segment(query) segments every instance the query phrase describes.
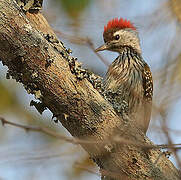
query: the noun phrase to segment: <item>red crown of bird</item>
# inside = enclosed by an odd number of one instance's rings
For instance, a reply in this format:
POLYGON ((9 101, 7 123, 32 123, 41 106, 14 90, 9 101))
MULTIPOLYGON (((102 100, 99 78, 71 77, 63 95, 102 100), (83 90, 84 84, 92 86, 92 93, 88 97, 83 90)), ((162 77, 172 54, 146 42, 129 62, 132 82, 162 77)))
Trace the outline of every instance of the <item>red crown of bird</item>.
POLYGON ((107 26, 104 26, 104 32, 108 31, 109 29, 116 28, 125 29, 126 28, 130 28, 134 30, 136 30, 135 26, 128 20, 125 19, 125 21, 123 18, 117 19, 119 18, 115 18, 111 20, 107 23, 107 26))

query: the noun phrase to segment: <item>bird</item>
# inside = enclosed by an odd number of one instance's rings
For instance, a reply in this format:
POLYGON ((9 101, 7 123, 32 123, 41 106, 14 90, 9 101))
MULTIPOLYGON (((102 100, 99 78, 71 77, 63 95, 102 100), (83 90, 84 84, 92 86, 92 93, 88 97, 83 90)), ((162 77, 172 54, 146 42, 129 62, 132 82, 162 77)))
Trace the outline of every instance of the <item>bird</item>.
POLYGON ((137 127, 142 130, 142 132, 146 133, 148 128, 151 116, 152 105, 153 89, 153 85, 152 74, 148 65, 143 59, 142 54, 139 35, 137 29, 133 23, 126 19, 120 18, 115 18, 107 22, 109 23, 104 27, 103 38, 105 43, 94 51, 98 52, 106 50, 115 52, 119 53, 118 57, 109 65, 107 73, 105 78, 103 82, 103 94, 106 99, 111 103, 117 114, 123 117, 130 117, 128 118, 133 119, 137 127))

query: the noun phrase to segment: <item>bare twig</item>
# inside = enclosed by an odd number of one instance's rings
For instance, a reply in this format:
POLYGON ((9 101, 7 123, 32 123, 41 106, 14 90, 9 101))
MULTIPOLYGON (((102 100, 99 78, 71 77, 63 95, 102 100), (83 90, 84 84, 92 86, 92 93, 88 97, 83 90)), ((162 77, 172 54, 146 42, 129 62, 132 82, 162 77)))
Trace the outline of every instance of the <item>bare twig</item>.
POLYGON ((67 137, 54 132, 45 127, 36 127, 24 125, 17 123, 11 122, 6 120, 2 117, 0 117, 0 121, 1 121, 3 125, 7 124, 20 128, 24 129, 25 131, 29 131, 40 132, 45 134, 70 143, 75 144, 92 144, 99 143, 105 144, 109 143, 113 141, 115 142, 119 142, 120 144, 131 145, 143 148, 144 149, 161 149, 159 148, 165 149, 169 148, 170 149, 181 149, 181 143, 177 144, 169 144, 151 145, 146 145, 136 142, 131 141, 120 137, 113 137, 113 138, 106 141, 98 141, 82 140, 80 139, 67 137))
MULTIPOLYGON (((166 124, 165 119, 166 116, 164 112, 163 113, 162 115, 163 119, 162 129, 167 138, 168 142, 168 145, 171 145, 172 144, 172 140, 168 131, 167 128, 166 124)), ((181 162, 178 156, 177 151, 179 149, 172 148, 171 146, 170 150, 171 149, 175 157, 177 164, 181 170, 181 162)))
POLYGON ((56 138, 59 139, 75 144, 78 144, 81 143, 73 138, 66 137, 62 135, 56 133, 52 131, 45 127, 35 127, 31 126, 23 125, 16 123, 8 121, 1 117, 0 118, 1 123, 2 121, 2 125, 8 124, 16 127, 24 129, 25 131, 29 131, 40 132, 56 138))

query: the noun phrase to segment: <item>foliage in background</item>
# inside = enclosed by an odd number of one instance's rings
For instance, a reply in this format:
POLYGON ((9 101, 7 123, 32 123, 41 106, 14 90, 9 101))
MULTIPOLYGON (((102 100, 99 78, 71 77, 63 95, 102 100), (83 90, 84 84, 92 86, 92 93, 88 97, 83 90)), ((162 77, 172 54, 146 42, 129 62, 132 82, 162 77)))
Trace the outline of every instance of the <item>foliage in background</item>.
POLYGON ((77 19, 82 13, 89 5, 92 1, 93 0, 58 0, 56 1, 60 2, 61 6, 69 17, 73 19, 77 19))

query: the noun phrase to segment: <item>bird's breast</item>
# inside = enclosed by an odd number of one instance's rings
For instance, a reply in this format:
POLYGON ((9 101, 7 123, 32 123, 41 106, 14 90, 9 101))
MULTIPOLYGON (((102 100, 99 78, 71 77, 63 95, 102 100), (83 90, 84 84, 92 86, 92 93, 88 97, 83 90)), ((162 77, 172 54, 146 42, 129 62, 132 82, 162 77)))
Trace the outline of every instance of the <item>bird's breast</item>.
POLYGON ((128 107, 127 107, 129 111, 136 111, 137 108, 142 104, 142 100, 144 95, 142 79, 142 72, 137 70, 137 69, 131 67, 130 69, 125 68, 125 66, 123 67, 115 67, 109 68, 106 79, 104 82, 104 93, 108 98, 109 96, 109 101, 111 98, 111 103, 113 103, 122 106, 121 104, 126 102, 128 107))

